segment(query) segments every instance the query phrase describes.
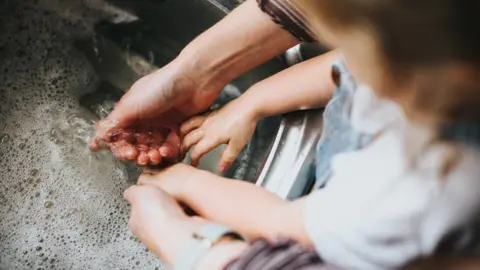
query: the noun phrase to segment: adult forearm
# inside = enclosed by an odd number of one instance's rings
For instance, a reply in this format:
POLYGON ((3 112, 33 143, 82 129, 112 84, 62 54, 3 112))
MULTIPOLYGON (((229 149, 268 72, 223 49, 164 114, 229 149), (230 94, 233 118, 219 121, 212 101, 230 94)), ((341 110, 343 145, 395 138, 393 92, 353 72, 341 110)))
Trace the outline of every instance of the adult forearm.
POLYGON ((192 41, 182 52, 176 61, 180 61, 187 62, 196 72, 206 86, 217 85, 223 86, 247 71, 263 63, 286 50, 299 42, 292 35, 273 22, 268 16, 261 11, 254 0, 248 0, 232 12, 224 19, 192 41))

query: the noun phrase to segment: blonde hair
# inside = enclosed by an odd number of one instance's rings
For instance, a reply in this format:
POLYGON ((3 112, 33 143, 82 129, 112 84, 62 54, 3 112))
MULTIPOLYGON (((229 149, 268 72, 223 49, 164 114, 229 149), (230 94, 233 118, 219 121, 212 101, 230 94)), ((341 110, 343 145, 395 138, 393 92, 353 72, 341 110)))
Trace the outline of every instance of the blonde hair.
POLYGON ((442 130, 446 124, 467 122, 480 123, 480 1, 474 0, 326 0, 297 0, 300 6, 311 21, 315 30, 315 23, 326 24, 333 29, 339 31, 346 29, 367 29, 369 35, 375 38, 376 46, 379 51, 378 55, 385 78, 391 82, 402 87, 395 88, 373 89, 379 96, 392 99, 400 104, 409 118, 428 124, 437 130, 437 135, 426 147, 442 144, 448 148, 440 168, 439 176, 443 178, 453 170, 462 158, 453 138, 442 135, 442 130))
POLYGON ((466 122, 476 122, 480 120, 480 26, 480 1, 472 0, 367 0, 298 0, 301 8, 313 22, 319 18, 336 30, 360 27, 367 29, 375 36, 383 66, 387 79, 396 84, 409 84, 400 92, 389 89, 374 89, 379 96, 390 98, 396 101, 402 106, 409 117, 426 120, 436 124, 466 122))

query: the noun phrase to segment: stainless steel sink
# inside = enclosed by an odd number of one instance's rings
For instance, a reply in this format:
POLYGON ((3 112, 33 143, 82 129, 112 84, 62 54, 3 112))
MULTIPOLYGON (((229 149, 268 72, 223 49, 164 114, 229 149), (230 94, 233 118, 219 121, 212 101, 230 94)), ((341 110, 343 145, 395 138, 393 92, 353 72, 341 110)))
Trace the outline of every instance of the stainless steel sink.
MULTIPOLYGON (((93 130, 92 122, 107 114, 113 104, 136 79, 172 60, 190 40, 226 15, 226 10, 212 2, 197 0, 135 1, 105 0, 75 1, 49 0, 12 0, 0 2, 0 244, 0 269, 162 269, 161 263, 132 236, 127 227, 129 207, 122 197, 122 191, 136 180, 137 168, 117 162, 107 153, 92 154, 88 151, 86 143, 93 130)), ((306 191, 312 178, 313 153, 321 130, 321 111, 306 111, 268 118, 261 121, 251 141, 225 176, 252 182, 261 185, 285 198, 295 198, 306 191)), ((249 86, 287 66, 279 57, 228 84, 214 105, 219 106, 241 95, 249 86)), ((203 169, 214 170, 218 157, 218 151, 207 156, 201 165, 203 169)))

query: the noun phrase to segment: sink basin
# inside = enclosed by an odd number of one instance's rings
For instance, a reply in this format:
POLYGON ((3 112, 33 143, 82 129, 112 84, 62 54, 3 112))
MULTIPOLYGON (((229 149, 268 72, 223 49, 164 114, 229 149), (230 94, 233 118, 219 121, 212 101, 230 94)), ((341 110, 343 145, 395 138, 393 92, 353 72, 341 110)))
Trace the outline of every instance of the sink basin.
MULTIPOLYGON (((93 122, 103 117, 111 110, 114 103, 136 79, 170 62, 190 40, 226 15, 226 10, 211 1, 189 0, 144 1, 98 0, 83 1, 41 0, 11 0, 0 2, 0 168, 0 269, 163 269, 161 262, 133 237, 127 226, 129 207, 122 197, 123 189, 134 183, 139 172, 136 168, 116 161, 109 153, 90 153, 86 144, 93 131, 93 122)), ((285 198, 295 198, 305 193, 311 180, 314 149, 321 131, 321 112, 307 111, 264 119, 258 125, 255 135, 225 176, 259 184, 285 198)), ((213 106, 220 106, 237 97, 256 82, 287 67, 279 57, 246 74, 227 85, 213 106)), ((201 167, 215 172, 221 149, 217 149, 202 160, 201 167)))

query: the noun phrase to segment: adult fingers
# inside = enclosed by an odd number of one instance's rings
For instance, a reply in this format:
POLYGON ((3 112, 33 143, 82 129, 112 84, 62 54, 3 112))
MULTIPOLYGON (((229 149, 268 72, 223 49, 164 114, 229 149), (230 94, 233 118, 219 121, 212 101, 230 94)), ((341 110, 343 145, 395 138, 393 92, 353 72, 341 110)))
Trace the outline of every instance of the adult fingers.
POLYGON ((135 141, 135 135, 132 130, 127 128, 123 129, 112 129, 106 120, 102 120, 96 123, 97 132, 94 138, 90 142, 90 149, 93 151, 97 151, 103 149, 108 148, 107 144, 113 142, 122 141, 126 141, 131 143, 135 141))
POLYGON ((132 161, 136 159, 138 157, 139 153, 139 152, 135 146, 129 144, 125 144, 120 150, 121 151, 120 156, 125 160, 132 161))
POLYGON ((162 146, 160 148, 160 153, 162 156, 162 158, 167 158, 165 159, 173 160, 178 158, 180 153, 180 144, 181 146, 180 138, 178 134, 178 133, 173 130, 170 132, 162 146))
POLYGON ((145 166, 149 164, 150 159, 148 155, 147 151, 140 151, 140 152, 137 158, 137 164, 141 166, 145 166))
POLYGON ((147 154, 149 158, 150 162, 149 161, 150 165, 158 165, 161 163, 162 157, 160 153, 159 148, 153 147, 148 151, 148 153, 147 154))
POLYGON ((103 143, 99 138, 95 137, 90 140, 89 145, 90 150, 94 152, 101 150, 105 148, 107 148, 107 146, 103 145, 103 143))

